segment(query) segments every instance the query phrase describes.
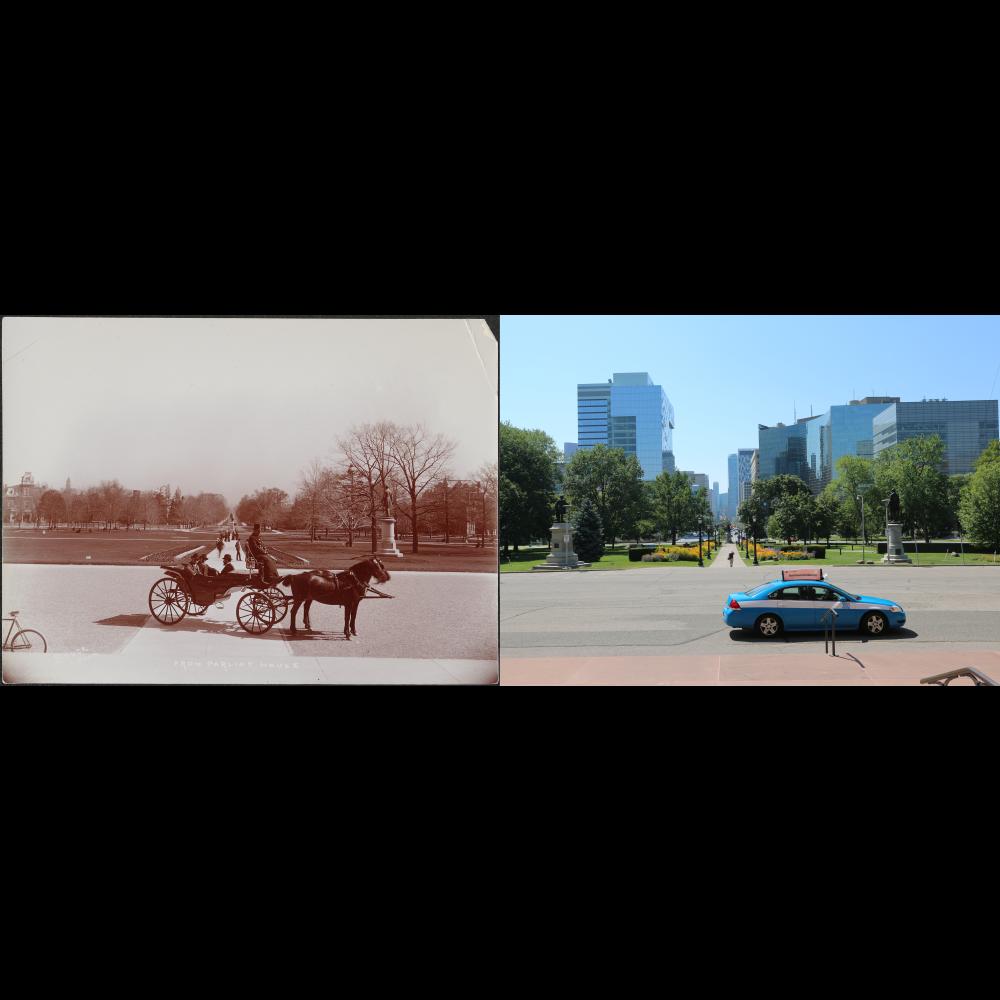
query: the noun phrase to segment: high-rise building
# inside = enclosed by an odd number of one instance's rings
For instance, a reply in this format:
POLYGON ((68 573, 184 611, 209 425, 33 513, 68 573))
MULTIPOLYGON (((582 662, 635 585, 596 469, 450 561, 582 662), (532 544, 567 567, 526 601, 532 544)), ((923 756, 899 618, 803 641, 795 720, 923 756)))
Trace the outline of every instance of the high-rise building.
POLYGON ((886 448, 911 438, 938 434, 946 446, 942 472, 949 475, 972 472, 977 458, 990 442, 1000 436, 997 400, 960 400, 931 399, 918 402, 895 402, 876 415, 872 423, 873 451, 876 456, 886 448))
POLYGON ((751 464, 754 453, 758 449, 750 448, 740 448, 737 453, 738 459, 738 502, 741 503, 749 498, 751 487, 751 464))
POLYGON ((719 497, 719 503, 717 517, 732 520, 729 514, 728 501, 728 494, 722 493, 719 497))
POLYGON ((848 405, 834 405, 825 413, 813 418, 804 418, 808 424, 806 439, 806 461, 808 473, 805 479, 813 493, 817 494, 830 482, 838 477, 837 461, 846 455, 869 458, 873 457, 872 420, 890 404, 898 402, 900 397, 866 397, 861 400, 852 400, 848 405))
POLYGON ((586 449, 601 444, 622 449, 628 454, 635 454, 642 468, 644 480, 651 480, 664 471, 673 471, 672 430, 674 426, 673 407, 661 386, 655 385, 647 372, 616 373, 605 383, 578 384, 578 449, 586 449))
POLYGON ((719 485, 718 481, 713 481, 711 494, 712 496, 712 508, 714 517, 718 517, 720 510, 720 498, 719 485))
POLYGON ((699 489, 704 488, 708 491, 709 485, 707 474, 696 473, 692 471, 682 470, 682 474, 686 475, 692 483, 692 492, 696 493, 699 489))
POLYGON ((726 513, 731 521, 735 521, 739 495, 738 488, 738 457, 735 453, 728 456, 727 461, 728 482, 727 503, 726 513))
POLYGON ((564 444, 564 456, 563 458, 564 462, 568 462, 572 456, 577 451, 579 447, 577 443, 568 442, 564 444))
POLYGON ((796 475, 808 483, 809 479, 809 467, 807 457, 807 436, 810 422, 820 418, 802 418, 792 425, 786 425, 780 422, 773 427, 758 424, 759 450, 759 478, 765 479, 784 474, 796 475))

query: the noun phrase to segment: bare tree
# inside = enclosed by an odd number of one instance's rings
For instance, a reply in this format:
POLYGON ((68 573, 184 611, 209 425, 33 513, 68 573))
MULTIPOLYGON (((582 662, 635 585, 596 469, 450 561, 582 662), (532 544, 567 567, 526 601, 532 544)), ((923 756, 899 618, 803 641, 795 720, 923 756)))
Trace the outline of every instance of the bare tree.
POLYGON ((380 512, 389 515, 391 473, 392 469, 392 442, 397 430, 391 422, 383 421, 378 423, 352 427, 346 437, 337 437, 337 446, 344 459, 349 474, 353 467, 354 497, 363 503, 370 521, 372 552, 376 550, 376 519, 380 512))
POLYGON ((117 518, 125 497, 125 492, 117 480, 102 481, 97 491, 101 510, 107 527, 109 529, 117 518))
POLYGON ((393 475, 407 499, 412 530, 412 552, 418 552, 419 516, 421 512, 421 501, 425 493, 433 484, 447 473, 447 464, 453 456, 457 444, 441 434, 431 436, 423 424, 417 424, 397 430, 390 443, 390 456, 393 468, 393 475))
POLYGON ((480 501, 480 509, 477 513, 480 527, 480 537, 476 547, 485 547, 485 538, 487 530, 495 530, 496 523, 498 488, 498 468, 496 463, 484 463, 475 473, 475 482, 480 501))

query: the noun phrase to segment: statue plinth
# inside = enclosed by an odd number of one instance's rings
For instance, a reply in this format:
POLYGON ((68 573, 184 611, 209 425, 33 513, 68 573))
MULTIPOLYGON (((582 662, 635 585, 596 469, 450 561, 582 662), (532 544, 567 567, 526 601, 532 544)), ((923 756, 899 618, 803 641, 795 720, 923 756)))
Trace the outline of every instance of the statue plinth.
POLYGON ((570 570, 589 566, 589 563, 581 562, 573 549, 573 525, 568 522, 555 522, 550 529, 551 533, 550 550, 544 565, 533 566, 531 570, 552 571, 570 570))
POLYGON ((888 564, 911 564, 912 560, 905 553, 902 542, 902 523, 889 522, 886 526, 887 544, 887 550, 881 561, 888 564))
POLYGON ((378 517, 379 529, 379 540, 376 555, 380 556, 387 555, 402 558, 403 554, 397 547, 394 533, 395 519, 391 517, 378 517))

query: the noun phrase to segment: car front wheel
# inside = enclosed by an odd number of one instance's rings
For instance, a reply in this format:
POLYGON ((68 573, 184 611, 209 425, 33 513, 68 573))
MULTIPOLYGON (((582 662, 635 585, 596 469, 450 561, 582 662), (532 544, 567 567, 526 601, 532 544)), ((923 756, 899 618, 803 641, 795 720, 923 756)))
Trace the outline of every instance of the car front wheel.
POLYGON ((781 621, 775 615, 767 614, 762 616, 757 620, 755 628, 758 635, 765 638, 770 638, 779 634, 782 628, 781 621))
POLYGON ((865 616, 861 624, 862 631, 868 635, 875 636, 884 634, 887 630, 887 619, 880 613, 874 612, 865 616))

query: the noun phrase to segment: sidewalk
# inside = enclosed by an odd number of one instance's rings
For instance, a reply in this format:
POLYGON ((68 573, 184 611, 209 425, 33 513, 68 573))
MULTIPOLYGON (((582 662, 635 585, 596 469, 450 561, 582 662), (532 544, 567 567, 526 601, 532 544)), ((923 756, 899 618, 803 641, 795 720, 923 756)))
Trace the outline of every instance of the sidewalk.
POLYGON ((734 553, 733 567, 737 568, 745 568, 741 559, 736 545, 732 543, 725 543, 720 548, 717 556, 709 566, 713 569, 730 569, 728 558, 729 551, 734 553))
MULTIPOLYGON (((833 657, 818 653, 807 654, 623 656, 523 658, 501 655, 500 686, 529 685, 597 685, 724 686, 919 686, 920 679, 961 667, 974 667, 1000 683, 1000 650, 975 650, 952 652, 865 652, 861 655, 843 654, 833 657)), ((969 678, 954 680, 950 686, 973 686, 969 678)))

